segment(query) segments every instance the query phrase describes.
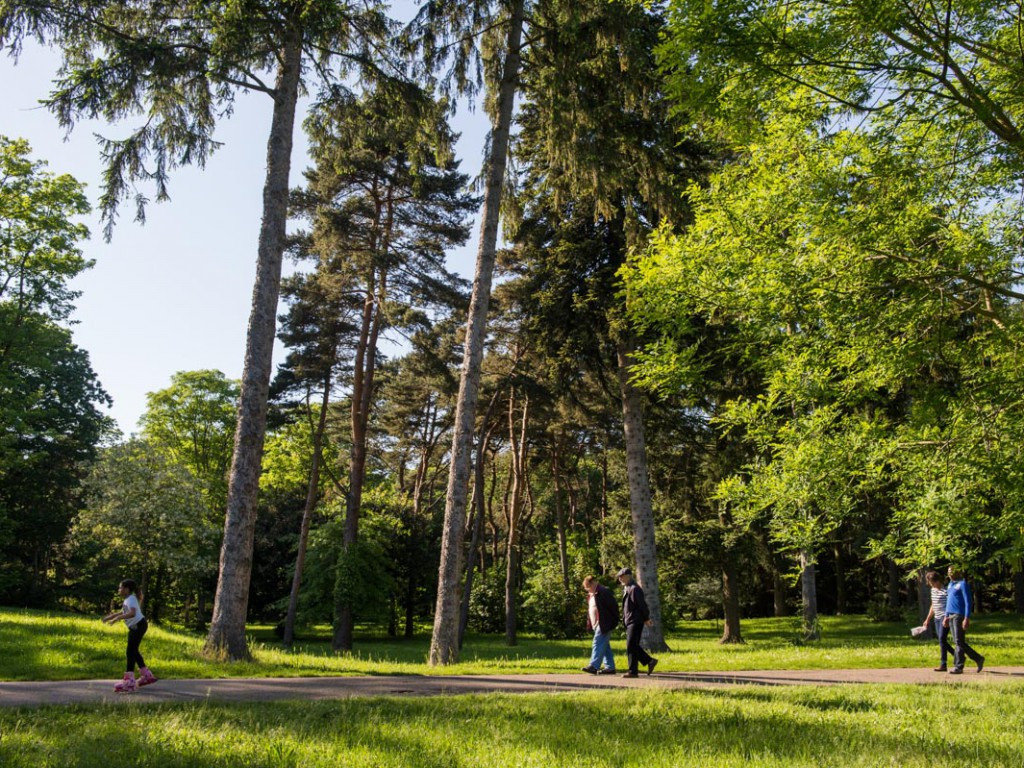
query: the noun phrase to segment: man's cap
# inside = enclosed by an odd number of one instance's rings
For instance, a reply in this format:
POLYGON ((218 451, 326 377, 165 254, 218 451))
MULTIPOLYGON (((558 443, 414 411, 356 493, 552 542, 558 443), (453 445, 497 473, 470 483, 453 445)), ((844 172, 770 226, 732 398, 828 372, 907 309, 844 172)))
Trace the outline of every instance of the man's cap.
POLYGON ((629 567, 625 567, 620 569, 616 575, 616 579, 625 575, 632 575, 632 571, 629 567))

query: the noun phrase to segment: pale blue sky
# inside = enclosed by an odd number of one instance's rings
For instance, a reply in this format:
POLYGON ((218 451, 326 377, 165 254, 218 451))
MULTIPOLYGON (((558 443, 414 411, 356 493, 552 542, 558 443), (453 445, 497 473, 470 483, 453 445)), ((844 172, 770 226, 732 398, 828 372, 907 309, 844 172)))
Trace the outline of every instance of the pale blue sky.
MULTIPOLYGON (((90 353, 93 368, 115 403, 110 411, 124 433, 132 432, 145 407, 145 393, 165 387, 175 371, 216 367, 232 377, 240 377, 253 284, 271 100, 262 94, 239 96, 233 116, 220 124, 215 137, 224 143, 203 169, 182 168, 172 174, 169 202, 149 205, 145 226, 133 222, 134 208, 124 207, 111 243, 104 243, 98 213, 86 220, 93 234, 83 250, 96 264, 72 284, 83 293, 77 302, 75 342, 90 353)), ((80 123, 66 141, 53 116, 36 103, 47 94, 59 61, 55 52, 27 45, 16 67, 8 57, 0 58, 0 134, 29 139, 35 158, 46 160, 52 173, 68 173, 87 184, 87 192, 94 205, 99 194, 101 165, 94 135, 122 136, 127 127, 80 123)), ((462 135, 457 149, 463 171, 477 175, 487 126, 483 114, 461 111, 452 124, 462 135)), ((475 228, 466 246, 449 255, 451 267, 465 276, 472 274, 478 232, 475 228)), ((307 162, 305 135, 298 127, 292 163, 291 184, 298 184, 307 162)), ((283 359, 282 347, 277 344, 275 365, 283 359)))

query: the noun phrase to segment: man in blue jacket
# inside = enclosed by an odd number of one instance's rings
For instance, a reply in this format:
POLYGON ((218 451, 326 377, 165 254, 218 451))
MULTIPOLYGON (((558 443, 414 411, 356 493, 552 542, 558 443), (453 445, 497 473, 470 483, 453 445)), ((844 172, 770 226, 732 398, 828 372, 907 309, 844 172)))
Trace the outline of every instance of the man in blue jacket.
POLYGON ((644 624, 653 626, 642 588, 634 581, 631 569, 627 567, 620 570, 616 576, 623 587, 622 618, 626 629, 627 651, 629 670, 623 677, 632 678, 638 677, 638 665, 642 663, 647 666, 647 674, 650 675, 658 662, 645 651, 640 645, 644 624))
POLYGON ((966 642, 965 633, 969 625, 972 603, 970 591, 962 571, 951 566, 947 573, 950 580, 947 590, 946 615, 942 623, 950 628, 954 643, 954 666, 949 674, 962 674, 966 656, 976 663, 978 673, 982 671, 985 659, 966 642))

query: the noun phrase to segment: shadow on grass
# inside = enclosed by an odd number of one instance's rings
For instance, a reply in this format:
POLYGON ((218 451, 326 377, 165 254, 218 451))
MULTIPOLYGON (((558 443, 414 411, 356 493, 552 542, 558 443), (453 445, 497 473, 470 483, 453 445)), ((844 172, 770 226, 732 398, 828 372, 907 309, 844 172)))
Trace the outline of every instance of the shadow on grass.
POLYGON ((787 691, 747 689, 725 692, 611 692, 563 695, 473 696, 433 699, 382 699, 242 705, 187 705, 119 708, 117 718, 110 708, 43 709, 0 715, 0 763, 10 766, 104 768, 116 764, 195 767, 333 765, 432 768, 439 766, 632 766, 853 765, 931 765, 936 754, 960 753, 971 766, 1024 764, 1024 747, 1018 737, 1020 721, 999 717, 1001 699, 995 693, 974 699, 972 706, 957 709, 958 727, 952 735, 926 726, 943 706, 943 695, 896 687, 872 691, 845 689, 787 691))

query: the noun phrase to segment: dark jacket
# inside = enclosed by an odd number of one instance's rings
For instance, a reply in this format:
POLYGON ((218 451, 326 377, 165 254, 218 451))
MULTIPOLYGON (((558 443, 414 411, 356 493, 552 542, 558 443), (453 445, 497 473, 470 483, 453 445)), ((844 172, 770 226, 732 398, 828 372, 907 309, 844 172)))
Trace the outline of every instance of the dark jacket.
POLYGON ((649 619, 649 611, 642 588, 634 581, 628 586, 624 587, 622 606, 622 612, 623 624, 627 626, 634 624, 642 624, 649 619))
MULTIPOLYGON (((610 632, 618 623, 619 616, 617 604, 611 590, 604 586, 599 584, 597 588, 596 597, 596 604, 598 611, 598 616, 601 633, 606 634, 610 632)), ((593 630, 594 628, 591 623, 588 611, 587 630, 593 630)))

